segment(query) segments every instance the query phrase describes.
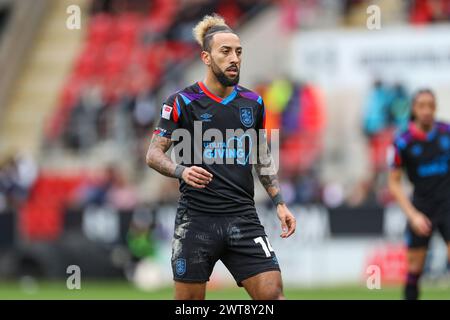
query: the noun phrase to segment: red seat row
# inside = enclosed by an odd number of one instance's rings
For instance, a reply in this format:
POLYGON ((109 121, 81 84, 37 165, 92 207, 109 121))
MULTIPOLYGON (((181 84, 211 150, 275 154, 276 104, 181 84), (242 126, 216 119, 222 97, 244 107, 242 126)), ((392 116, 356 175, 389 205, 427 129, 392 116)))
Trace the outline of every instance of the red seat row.
POLYGON ((70 202, 75 195, 74 194, 85 178, 83 175, 78 174, 69 176, 43 173, 39 177, 35 184, 31 190, 27 203, 23 206, 19 213, 19 229, 24 238, 30 240, 56 240, 61 233, 63 228, 63 214, 65 206, 70 202))

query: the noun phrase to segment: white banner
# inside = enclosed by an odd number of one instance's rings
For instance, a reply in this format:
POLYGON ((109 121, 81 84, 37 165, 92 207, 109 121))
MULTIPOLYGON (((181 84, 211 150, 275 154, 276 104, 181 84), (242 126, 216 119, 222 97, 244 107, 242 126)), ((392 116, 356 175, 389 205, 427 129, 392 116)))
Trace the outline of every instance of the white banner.
POLYGON ((398 27, 384 27, 380 30, 340 30, 299 32, 294 38, 291 49, 291 76, 295 79, 312 81, 325 89, 330 87, 334 89, 345 87, 359 88, 366 87, 376 78, 394 82, 399 81, 411 87, 424 86, 435 86, 450 85, 450 24, 421 27, 406 26, 398 27))

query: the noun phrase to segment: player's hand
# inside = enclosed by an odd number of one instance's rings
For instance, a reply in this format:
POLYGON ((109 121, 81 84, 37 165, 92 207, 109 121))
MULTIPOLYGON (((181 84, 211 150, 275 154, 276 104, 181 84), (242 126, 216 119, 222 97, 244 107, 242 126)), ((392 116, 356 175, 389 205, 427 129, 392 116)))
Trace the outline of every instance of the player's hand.
POLYGON ((286 238, 290 236, 295 232, 296 228, 296 220, 294 216, 290 211, 285 204, 279 204, 277 207, 277 214, 279 219, 280 219, 282 230, 281 236, 282 238, 286 238))
POLYGON ((196 166, 190 166, 192 167, 188 167, 183 171, 182 176, 183 179, 187 184, 196 188, 205 188, 208 183, 212 180, 213 175, 206 170, 200 167, 196 166))
POLYGON ((426 215, 419 211, 415 211, 411 216, 410 220, 410 224, 413 231, 418 235, 423 237, 424 236, 428 236, 431 234, 432 228, 432 224, 431 222, 426 215))

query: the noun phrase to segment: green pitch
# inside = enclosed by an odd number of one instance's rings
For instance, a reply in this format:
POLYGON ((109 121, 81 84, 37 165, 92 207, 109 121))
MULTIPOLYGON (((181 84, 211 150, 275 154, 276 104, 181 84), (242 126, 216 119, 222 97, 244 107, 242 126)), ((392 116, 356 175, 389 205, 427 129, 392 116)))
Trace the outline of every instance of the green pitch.
MULTIPOLYGON (((0 299, 118 299, 132 299, 136 300, 149 299, 172 299, 172 288, 166 288, 150 292, 141 291, 133 286, 133 285, 123 281, 112 282, 86 281, 82 282, 80 290, 68 290, 65 285, 64 281, 56 281, 54 282, 39 282, 25 285, 14 282, 0 282, 0 299)), ((343 287, 322 288, 304 289, 286 287, 285 294, 287 298, 292 300, 317 299, 337 299, 341 300, 354 299, 362 299, 366 300, 379 299, 384 299, 388 300, 401 298, 401 288, 397 287, 387 287, 377 290, 370 290, 364 287, 352 286, 341 286, 343 287)), ((207 299, 249 299, 244 289, 237 288, 210 289, 207 293, 207 299)), ((422 299, 443 299, 450 300, 450 290, 448 287, 427 285, 423 287, 422 299)))

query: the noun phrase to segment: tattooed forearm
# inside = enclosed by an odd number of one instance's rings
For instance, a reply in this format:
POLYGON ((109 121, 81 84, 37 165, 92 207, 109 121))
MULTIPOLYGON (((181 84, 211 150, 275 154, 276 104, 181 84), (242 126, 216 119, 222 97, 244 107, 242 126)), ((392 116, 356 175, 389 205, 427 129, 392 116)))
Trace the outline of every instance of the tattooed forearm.
POLYGON ((259 179, 261 183, 264 187, 271 198, 273 198, 279 194, 280 192, 279 180, 277 174, 263 174, 262 172, 264 168, 268 168, 265 166, 260 164, 256 164, 258 165, 255 165, 255 170, 259 179))
POLYGON ((282 202, 278 176, 275 169, 274 162, 266 141, 264 139, 260 145, 258 161, 254 167, 257 175, 260 181, 270 197, 276 203, 282 202))
POLYGON ((179 173, 180 172, 176 172, 177 165, 174 163, 166 153, 171 146, 172 142, 169 138, 162 137, 157 135, 153 135, 150 145, 148 149, 146 157, 146 161, 147 165, 162 174, 169 177, 178 177, 179 173))

